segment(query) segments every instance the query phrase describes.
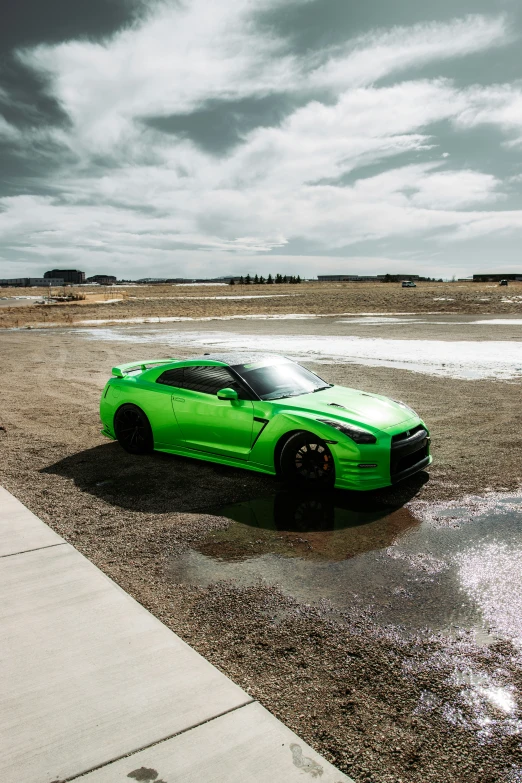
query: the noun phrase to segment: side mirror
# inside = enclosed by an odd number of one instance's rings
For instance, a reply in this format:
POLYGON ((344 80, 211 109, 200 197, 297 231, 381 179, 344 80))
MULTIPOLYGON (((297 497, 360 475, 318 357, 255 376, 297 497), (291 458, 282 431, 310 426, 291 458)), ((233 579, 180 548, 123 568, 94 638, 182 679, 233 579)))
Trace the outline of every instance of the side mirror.
POLYGON ((231 388, 225 388, 218 391, 217 394, 218 399, 223 400, 228 400, 232 401, 238 399, 238 395, 237 391, 231 388))

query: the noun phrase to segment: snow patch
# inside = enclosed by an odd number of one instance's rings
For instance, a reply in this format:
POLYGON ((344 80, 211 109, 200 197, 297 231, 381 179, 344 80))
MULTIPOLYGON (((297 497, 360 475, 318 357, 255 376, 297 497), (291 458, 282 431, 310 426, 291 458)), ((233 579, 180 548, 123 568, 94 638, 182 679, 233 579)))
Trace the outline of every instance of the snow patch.
MULTIPOLYGON (((105 330, 103 335, 93 330, 89 334, 92 339, 105 339, 143 343, 160 343, 174 345, 194 346, 194 352, 203 352, 209 349, 265 352, 285 354, 299 361, 360 364, 405 369, 419 373, 461 379, 512 379, 522 377, 522 342, 484 341, 480 342, 464 341, 402 340, 346 336, 278 335, 257 334, 253 335, 240 335, 223 332, 174 332, 150 330, 137 333, 124 330, 105 330)), ((188 321, 192 319, 179 317, 160 321, 188 321)), ((294 315, 293 318, 309 318, 309 315, 294 315)), ((153 319, 142 319, 142 323, 151 323, 153 319)), ((290 316, 275 316, 284 319, 290 316)))

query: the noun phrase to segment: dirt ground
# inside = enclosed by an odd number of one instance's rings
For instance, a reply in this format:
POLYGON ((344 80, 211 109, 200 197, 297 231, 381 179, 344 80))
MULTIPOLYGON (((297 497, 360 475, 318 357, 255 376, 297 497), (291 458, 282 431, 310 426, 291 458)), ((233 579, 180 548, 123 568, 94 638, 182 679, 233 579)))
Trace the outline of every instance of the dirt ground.
MULTIPOLYGON (((492 283, 419 283, 416 289, 403 289, 399 284, 369 283, 318 283, 310 282, 297 285, 201 286, 166 285, 123 287, 113 286, 102 291, 88 288, 74 289, 87 295, 86 300, 78 303, 41 305, 32 304, 22 308, 10 308, 5 304, 0 309, 0 328, 60 324, 74 324, 84 320, 175 317, 192 318, 261 314, 281 315, 292 313, 334 314, 349 313, 439 312, 469 314, 502 314, 519 312, 522 308, 522 282, 515 282, 504 288, 492 283)), ((0 297, 31 294, 44 296, 47 292, 43 289, 5 289, 0 289, 0 297)))
MULTIPOLYGON (((114 363, 135 360, 138 349, 133 343, 86 340, 69 331, 5 331, 1 336, 2 374, 0 404, 0 482, 159 618, 334 763, 361 783, 438 783, 442 780, 476 783, 514 782, 522 767, 522 750, 518 735, 495 730, 486 742, 473 722, 471 708, 452 679, 456 658, 503 677, 522 691, 519 654, 508 641, 479 648, 465 632, 453 643, 441 635, 422 633, 407 639, 392 628, 381 628, 368 613, 355 609, 341 613, 299 604, 268 584, 243 587, 225 582, 200 588, 169 580, 169 558, 208 539, 209 532, 225 530, 230 523, 211 509, 272 492, 276 481, 270 477, 162 454, 133 458, 99 435, 98 405, 100 392, 114 363), (422 707, 426 692, 442 706, 428 711, 422 707), (459 720, 448 721, 448 709, 454 709, 459 720)), ((418 477, 380 495, 380 501, 395 509, 414 497, 428 501, 455 498, 489 489, 514 489, 521 484, 522 435, 514 425, 520 405, 520 383, 459 381, 386 368, 322 364, 319 373, 331 381, 405 399, 424 416, 432 431, 435 460, 428 483, 418 477)), ((330 309, 350 309, 346 301, 330 309)), ((385 307, 373 301, 371 311, 385 307)))

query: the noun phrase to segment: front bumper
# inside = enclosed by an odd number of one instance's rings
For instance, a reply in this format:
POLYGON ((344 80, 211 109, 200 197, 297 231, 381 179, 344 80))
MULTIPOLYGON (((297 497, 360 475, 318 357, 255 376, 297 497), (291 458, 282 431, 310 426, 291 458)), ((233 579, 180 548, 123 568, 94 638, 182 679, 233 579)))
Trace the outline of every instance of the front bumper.
POLYGON ((430 446, 430 438, 427 429, 421 424, 411 429, 393 436, 390 451, 390 477, 392 483, 396 483, 418 472, 431 463, 430 446))
POLYGON ((424 469, 432 463, 429 432, 421 420, 417 419, 410 422, 406 422, 392 434, 387 434, 374 446, 361 447, 358 454, 354 456, 353 449, 344 449, 339 441, 333 449, 336 472, 335 488, 359 491, 373 490, 393 485, 424 469))

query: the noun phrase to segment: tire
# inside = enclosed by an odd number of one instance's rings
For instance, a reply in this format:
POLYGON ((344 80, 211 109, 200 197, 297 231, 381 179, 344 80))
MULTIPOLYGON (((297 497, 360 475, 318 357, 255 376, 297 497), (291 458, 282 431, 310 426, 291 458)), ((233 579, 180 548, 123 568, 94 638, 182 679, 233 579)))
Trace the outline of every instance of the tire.
POLYGON ((335 470, 333 457, 327 444, 319 437, 307 432, 298 432, 290 437, 283 446, 280 458, 280 468, 283 479, 290 483, 305 486, 309 489, 329 488, 333 487, 335 480, 335 470))
POLYGON ((143 411, 138 407, 132 404, 124 404, 118 410, 115 415, 114 424, 115 433, 118 441, 124 450, 131 454, 140 455, 151 453, 154 447, 152 430, 147 417, 143 411))

